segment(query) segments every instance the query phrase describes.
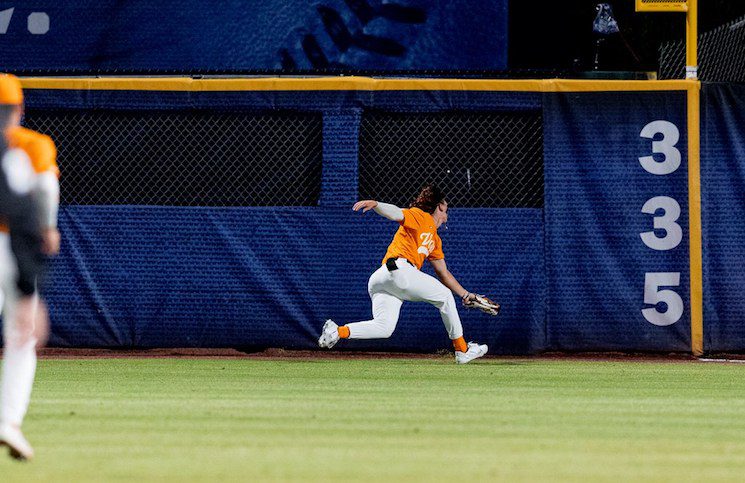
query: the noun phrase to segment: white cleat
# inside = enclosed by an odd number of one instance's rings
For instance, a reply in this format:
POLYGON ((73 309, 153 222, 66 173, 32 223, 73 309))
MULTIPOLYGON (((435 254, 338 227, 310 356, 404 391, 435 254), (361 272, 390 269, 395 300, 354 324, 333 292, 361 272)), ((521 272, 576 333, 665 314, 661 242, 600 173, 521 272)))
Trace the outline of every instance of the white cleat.
POLYGON ((324 348, 332 348, 339 340, 338 325, 330 319, 328 319, 323 326, 322 333, 318 340, 319 347, 324 348))
POLYGON ((9 449, 9 455, 15 459, 23 461, 32 459, 34 455, 33 449, 23 435, 19 428, 16 427, 9 424, 2 424, 0 427, 0 446, 7 446, 9 449))
POLYGON ((473 360, 481 357, 485 355, 488 351, 488 346, 484 344, 480 345, 474 342, 468 342, 468 349, 466 352, 456 351, 455 356, 456 363, 461 364, 465 364, 473 360))

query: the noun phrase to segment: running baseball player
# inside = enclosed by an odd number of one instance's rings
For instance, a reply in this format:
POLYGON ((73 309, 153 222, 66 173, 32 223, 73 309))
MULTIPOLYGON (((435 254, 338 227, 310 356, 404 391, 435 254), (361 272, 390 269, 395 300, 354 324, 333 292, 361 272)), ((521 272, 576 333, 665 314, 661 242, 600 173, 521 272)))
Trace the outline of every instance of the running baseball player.
MULTIPOLYGON (((31 459, 34 451, 21 432, 21 426, 29 404, 36 366, 36 346, 45 342, 48 326, 48 321, 43 303, 35 294, 38 272, 31 279, 12 255, 11 242, 16 236, 15 227, 0 223, 0 287, 3 297, 2 307, 4 327, 4 352, 0 390, 0 443, 9 446, 11 456, 20 459, 31 459), (23 285, 18 285, 19 274, 23 285)), ((16 180, 11 185, 20 183, 34 200, 34 226, 41 237, 41 249, 46 256, 58 253, 60 237, 56 227, 59 198, 58 173, 54 143, 48 137, 20 127, 22 112, 23 96, 20 82, 13 76, 0 76, 0 121, 3 127, 4 141, 10 147, 2 168, 6 168, 7 156, 14 156, 15 161, 6 174, 16 180)))
MULTIPOLYGON (((332 319, 325 322, 318 343, 321 348, 331 348, 341 339, 365 339, 388 338, 393 334, 398 321, 400 309, 404 301, 427 302, 437 307, 455 350, 455 361, 462 365, 487 354, 488 345, 465 341, 461 322, 453 293, 457 293, 466 306, 479 303, 477 299, 489 304, 492 315, 496 315, 500 307, 482 296, 478 296, 464 289, 447 268, 440 238, 436 230, 448 220, 448 205, 444 195, 437 187, 428 185, 423 188, 410 208, 406 209, 373 200, 358 201, 352 210, 366 212, 371 210, 388 219, 398 222, 400 226, 388 248, 381 267, 369 277, 368 290, 372 303, 373 319, 339 326, 332 319), (438 279, 419 271, 426 259, 430 261, 438 279)), ((479 306, 482 310, 487 311, 485 307, 479 306)))
MULTIPOLYGON (((36 176, 34 192, 40 207, 40 214, 42 226, 43 246, 46 256, 56 256, 59 252, 61 238, 57 226, 60 193, 59 180, 60 173, 56 161, 56 146, 50 137, 32 130, 20 126, 21 106, 18 106, 13 115, 10 127, 7 132, 8 147, 21 149, 28 155, 36 176)), ((0 232, 5 228, 0 226, 0 232)))

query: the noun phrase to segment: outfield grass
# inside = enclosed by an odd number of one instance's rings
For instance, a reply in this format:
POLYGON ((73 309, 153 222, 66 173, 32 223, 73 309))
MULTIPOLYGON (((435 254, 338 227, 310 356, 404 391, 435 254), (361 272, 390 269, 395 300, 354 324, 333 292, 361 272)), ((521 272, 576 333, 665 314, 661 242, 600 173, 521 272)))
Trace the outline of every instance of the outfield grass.
POLYGON ((41 360, 33 402, 24 428, 37 453, 36 460, 25 465, 0 457, 1 482, 55 481, 64 482, 99 481, 473 481, 741 481, 745 476, 745 366, 692 363, 672 363, 484 360, 462 367, 444 359, 344 360, 217 360, 157 359, 41 360))

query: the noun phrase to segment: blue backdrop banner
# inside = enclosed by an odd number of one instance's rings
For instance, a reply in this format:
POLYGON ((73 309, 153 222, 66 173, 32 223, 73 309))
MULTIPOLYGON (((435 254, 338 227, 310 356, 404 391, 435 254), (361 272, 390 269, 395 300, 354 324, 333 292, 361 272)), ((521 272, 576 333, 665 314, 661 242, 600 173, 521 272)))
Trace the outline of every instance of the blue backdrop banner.
POLYGON ((507 0, 468 1, 464 0, 400 0, 396 2, 325 0, 310 2, 302 0, 231 0, 216 2, 189 0, 132 0, 125 2, 110 0, 63 2, 51 0, 27 0, 22 2, 0 1, 0 37, 3 53, 0 70, 4 72, 27 72, 52 73, 56 71, 112 74, 124 72, 177 73, 188 74, 217 71, 239 72, 281 68, 316 69, 339 67, 382 70, 421 69, 464 70, 503 69, 507 68, 507 0))

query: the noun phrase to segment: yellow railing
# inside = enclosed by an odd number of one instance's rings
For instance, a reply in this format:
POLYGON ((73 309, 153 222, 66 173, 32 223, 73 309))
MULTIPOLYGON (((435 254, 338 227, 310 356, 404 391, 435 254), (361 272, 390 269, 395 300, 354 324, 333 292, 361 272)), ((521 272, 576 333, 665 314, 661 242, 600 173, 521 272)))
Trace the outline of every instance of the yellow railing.
POLYGON ((698 27, 697 8, 698 0, 659 0, 655 1, 645 0, 635 0, 636 12, 682 12, 686 14, 686 78, 697 78, 698 69, 697 60, 697 43, 698 27))
POLYGON ((524 80, 436 79, 388 79, 350 76, 346 77, 311 77, 307 78, 267 77, 196 79, 185 77, 143 77, 121 78, 114 77, 34 78, 21 78, 23 89, 107 90, 162 91, 187 91, 191 92, 226 91, 275 91, 374 90, 433 90, 555 92, 647 91, 674 91, 698 89, 696 81, 684 80, 650 81, 642 80, 584 80, 562 79, 524 80))
POLYGON ((673 0, 669 1, 659 0, 636 0, 636 12, 687 12, 689 8, 689 2, 685 0, 673 0))

